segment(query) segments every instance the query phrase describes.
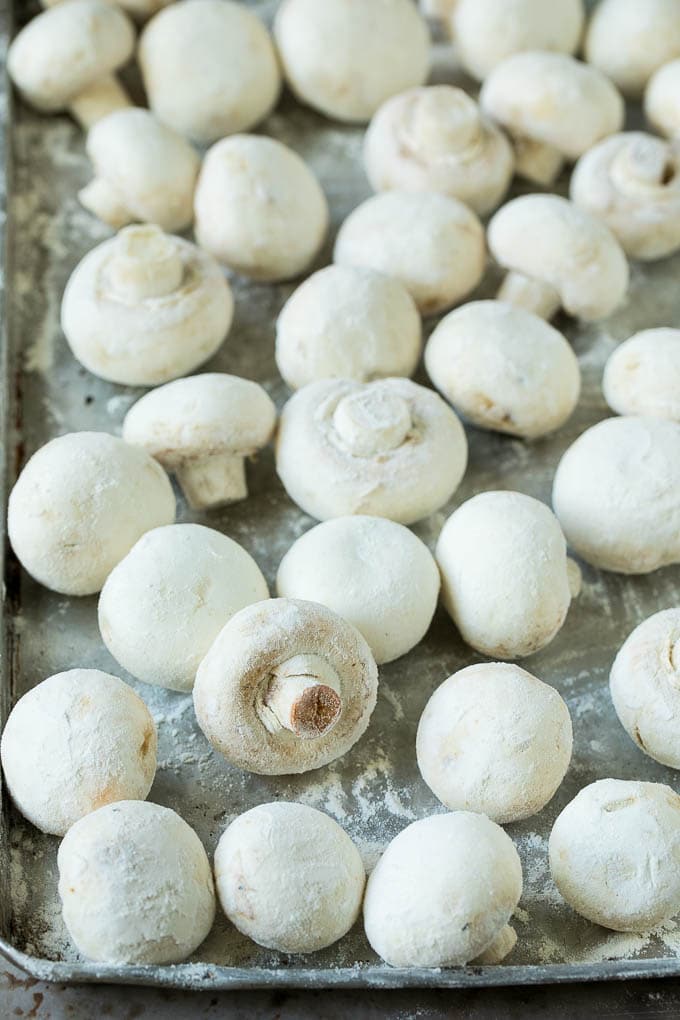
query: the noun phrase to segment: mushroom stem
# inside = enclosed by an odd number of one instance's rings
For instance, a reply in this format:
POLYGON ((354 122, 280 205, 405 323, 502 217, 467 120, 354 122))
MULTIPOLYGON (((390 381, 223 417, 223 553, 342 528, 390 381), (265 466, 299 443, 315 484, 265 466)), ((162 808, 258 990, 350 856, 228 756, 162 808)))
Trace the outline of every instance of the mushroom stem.
POLYGON ((175 472, 181 488, 190 506, 194 509, 212 509, 245 499, 248 494, 245 472, 245 460, 242 455, 223 453, 185 461, 175 472))
POLYGON ((578 564, 571 558, 567 556, 567 574, 569 587, 572 599, 576 598, 580 594, 582 587, 582 573, 578 564))
POLYGON ((506 276, 497 294, 497 299, 505 301, 515 306, 523 308, 544 319, 549 319, 557 312, 561 305, 561 300, 557 291, 548 284, 533 277, 529 277, 519 272, 511 271, 506 276))
POLYGON ((495 965, 499 963, 508 956, 517 943, 517 935, 514 929, 509 925, 505 925, 488 948, 471 962, 478 965, 495 965))
POLYGON ((336 673, 324 658, 311 654, 301 654, 288 660, 273 670, 270 684, 263 700, 263 704, 278 725, 287 729, 303 739, 312 739, 328 733, 338 720, 342 707, 339 691, 340 684, 336 673))
POLYGON ((77 194, 80 203, 102 221, 117 230, 131 223, 134 218, 121 196, 108 182, 101 178, 95 178, 77 194))
POLYGON ((516 174, 536 184, 546 187, 552 185, 558 176, 564 163, 564 159, 559 150, 546 143, 524 137, 515 136, 513 140, 515 147, 516 161, 515 170, 516 174))
POLYGON ((109 74, 102 77, 78 94, 70 103, 69 110, 72 115, 86 131, 94 124, 108 114, 116 110, 133 106, 129 96, 114 74, 109 74))
POLYGON ((107 266, 107 281, 116 297, 136 304, 146 299, 162 297, 175 292, 181 286, 184 269, 178 246, 175 241, 154 224, 128 226, 118 236, 115 255, 111 258, 107 266))
POLYGON ((403 443, 412 425, 409 405, 402 397, 385 389, 370 388, 354 391, 343 397, 337 404, 333 417, 335 432, 347 450, 357 457, 371 457, 397 448, 403 443))

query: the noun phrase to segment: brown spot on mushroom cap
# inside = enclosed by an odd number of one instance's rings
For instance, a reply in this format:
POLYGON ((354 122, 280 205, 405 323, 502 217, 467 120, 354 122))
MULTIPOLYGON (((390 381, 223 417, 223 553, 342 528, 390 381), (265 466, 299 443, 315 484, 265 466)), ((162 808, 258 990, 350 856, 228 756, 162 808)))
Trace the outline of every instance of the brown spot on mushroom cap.
POLYGON ((297 735, 304 738, 313 738, 327 733, 336 723, 340 715, 342 704, 340 696, 330 687, 323 684, 307 689, 301 696, 294 705, 291 714, 291 722, 297 735))

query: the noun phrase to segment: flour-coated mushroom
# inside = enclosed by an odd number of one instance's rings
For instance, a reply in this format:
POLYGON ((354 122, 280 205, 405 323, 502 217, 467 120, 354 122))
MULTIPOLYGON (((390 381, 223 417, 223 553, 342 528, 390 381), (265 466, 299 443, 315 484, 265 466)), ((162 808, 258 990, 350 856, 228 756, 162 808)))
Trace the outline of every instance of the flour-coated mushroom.
POLYGON ((649 417, 620 417, 607 419, 588 429, 567 449, 558 466, 553 485, 553 506, 568 542, 583 559, 601 569, 628 574, 643 574, 680 561, 680 424, 649 417))
POLYGON ((568 708, 556 690, 516 665, 496 662, 473 665, 456 672, 441 684, 430 697, 419 722, 416 745, 418 764, 422 777, 433 792, 446 807, 480 812, 500 824, 521 820, 539 812, 555 794, 567 771, 572 751, 572 728, 568 708))
POLYGON ((603 379, 603 392, 608 404, 615 413, 622 415, 638 415, 669 419, 680 424, 680 330, 671 328, 657 328, 642 331, 633 335, 615 349, 606 362, 603 379))
POLYGON ((244 460, 268 444, 273 434, 276 421, 276 408, 266 391, 257 383, 234 376, 218 373, 206 373, 174 381, 146 394, 128 412, 123 423, 123 435, 127 443, 143 448, 170 472, 175 474, 189 504, 196 509, 214 508, 245 499, 248 494, 244 460))
POLYGON ((341 226, 335 245, 334 260, 337 264, 369 267, 397 278, 406 286, 422 314, 429 315, 448 309, 461 300, 478 285, 484 272, 486 255, 483 229, 476 215, 461 202, 448 196, 431 192, 408 192, 395 190, 382 193, 366 200, 353 210, 341 226))
POLYGON ((584 56, 589 63, 597 67, 612 80, 625 95, 633 99, 639 98, 653 73, 664 64, 680 55, 680 0, 601 0, 595 6, 588 25, 584 43, 584 56))
POLYGON ((303 160, 291 149, 272 138, 250 135, 234 135, 215 144, 205 156, 194 198, 196 220, 195 231, 198 243, 232 270, 257 280, 274 281, 292 278, 303 272, 318 254, 328 229, 329 215, 326 198, 317 179, 303 160))
POLYGON ((0 747, 4 777, 12 799, 23 815, 44 832, 63 836, 70 826, 86 814, 112 802, 146 798, 155 776, 157 740, 155 724, 144 702, 129 686, 115 676, 93 669, 72 669, 46 678, 21 697, 10 713, 0 747))
POLYGON ((452 496, 463 476, 467 462, 466 435, 456 415, 437 394, 406 379, 387 379, 365 384, 344 380, 323 380, 302 388, 283 406, 277 440, 277 471, 289 495, 306 513, 320 520, 354 514, 386 517, 404 524, 412 524, 440 508, 452 496))
POLYGON ((432 382, 464 418, 478 426, 526 438, 536 438, 558 429, 571 415, 578 400, 580 389, 580 372, 576 356, 564 336, 536 315, 501 301, 470 302, 449 313, 439 324, 429 338, 425 353, 425 365, 432 382))
POLYGON ((549 839, 550 865, 552 876, 561 894, 572 908, 592 922, 617 931, 645 932, 680 912, 680 797, 668 786, 656 783, 603 779, 583 788, 557 818, 549 839))
POLYGON ((154 529, 144 535, 110 574, 102 590, 98 605, 99 628, 104 643, 116 660, 134 676, 146 682, 180 691, 190 691, 199 665, 222 627, 234 614, 245 606, 269 598, 267 583, 253 558, 236 542, 215 530, 194 524, 177 524, 154 529))
POLYGON ((285 953, 310 953, 329 946, 344 936, 354 924, 360 912, 365 883, 365 871, 359 851, 345 831, 329 815, 303 804, 277 801, 259 805, 238 816, 222 834, 215 852, 215 875, 218 898, 225 913, 238 930, 260 945, 285 953))
POLYGON ((514 170, 513 148, 504 134, 482 114, 476 102, 461 89, 446 84, 411 89, 388 100, 375 114, 366 133, 364 144, 364 163, 369 180, 375 191, 396 189, 439 192, 460 200, 482 216, 497 207, 508 189, 514 170))
POLYGON ((668 62, 658 69, 649 81, 644 98, 644 108, 647 119, 658 132, 670 138, 680 138, 680 58, 668 62))
POLYGON ((561 307, 570 315, 589 321, 607 317, 622 303, 626 295, 629 277, 628 264, 623 250, 607 226, 589 213, 557 195, 533 194, 517 198, 509 202, 494 215, 488 226, 488 244, 493 257, 508 273, 497 297, 518 305, 547 319, 561 307))
POLYGON ((447 967, 464 965, 484 953, 501 936, 519 900, 522 890, 522 872, 520 860, 512 841, 500 827, 481 814, 457 811, 418 820, 406 827, 387 847, 368 880, 364 904, 364 921, 367 937, 373 949, 389 964, 396 967, 447 967))
POLYGON ((449 517, 438 539, 435 556, 442 576, 442 600, 465 641, 483 654, 504 659, 513 659, 528 656, 546 646, 555 636, 564 623, 572 597, 565 538, 554 515, 542 502, 518 492, 487 491, 467 500, 449 517))
POLYGON ((273 775, 301 773, 324 766, 347 752, 365 732, 376 701, 378 676, 376 664, 366 641, 355 627, 325 607, 312 602, 279 598, 256 603, 238 612, 223 628, 200 665, 194 687, 194 704, 199 724, 210 743, 234 765, 259 774, 273 775))
POLYGON ((309 600, 325 605, 357 627, 368 643, 378 664, 391 661, 405 654, 418 644, 425 634, 435 612, 440 584, 436 563, 425 544, 404 526, 384 518, 357 515, 332 519, 320 524, 304 534, 291 546, 279 566, 276 583, 279 596, 309 600))
POLYGON ((181 0, 169 5, 149 21, 140 38, 138 58, 150 107, 159 119, 181 134, 203 144, 209 144, 225 136, 252 128, 268 115, 277 102, 281 86, 281 77, 272 41, 263 23, 246 5, 225 0, 181 0))
POLYGON ((146 801, 123 801, 100 808, 74 823, 64 838, 58 850, 59 889, 64 923, 79 952, 93 961, 114 964, 168 964, 183 961, 201 944, 211 929, 215 912, 214 884, 208 857, 195 831, 174 811, 146 801))
POLYGON ((158 463, 144 452, 109 434, 97 432, 76 432, 57 437, 39 449, 25 465, 11 492, 8 507, 8 534, 14 553, 30 575, 46 587, 63 594, 79 596, 94 594, 100 590, 111 571, 143 534, 152 528, 172 523, 175 517, 175 498, 168 477, 158 463))

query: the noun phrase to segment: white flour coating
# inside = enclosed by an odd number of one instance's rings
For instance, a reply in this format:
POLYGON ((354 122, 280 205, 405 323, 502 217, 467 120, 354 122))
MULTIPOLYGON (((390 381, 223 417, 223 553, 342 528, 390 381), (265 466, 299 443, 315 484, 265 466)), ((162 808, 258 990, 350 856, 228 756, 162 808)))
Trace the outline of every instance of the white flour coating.
POLYGON ((607 402, 614 412, 623 415, 644 415, 668 419, 680 424, 680 329, 659 328, 646 330, 636 333, 614 350, 606 363, 603 378, 603 392, 607 402))

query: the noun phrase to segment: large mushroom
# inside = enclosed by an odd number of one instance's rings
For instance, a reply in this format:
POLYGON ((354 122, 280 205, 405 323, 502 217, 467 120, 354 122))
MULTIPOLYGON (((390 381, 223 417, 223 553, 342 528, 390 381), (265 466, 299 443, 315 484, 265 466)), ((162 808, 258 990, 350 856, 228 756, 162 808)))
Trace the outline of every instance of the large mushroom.
POLYGON ((595 6, 587 28, 584 43, 584 54, 587 61, 608 76, 628 98, 639 99, 652 74, 664 64, 680 56, 680 0, 601 0, 595 6))

